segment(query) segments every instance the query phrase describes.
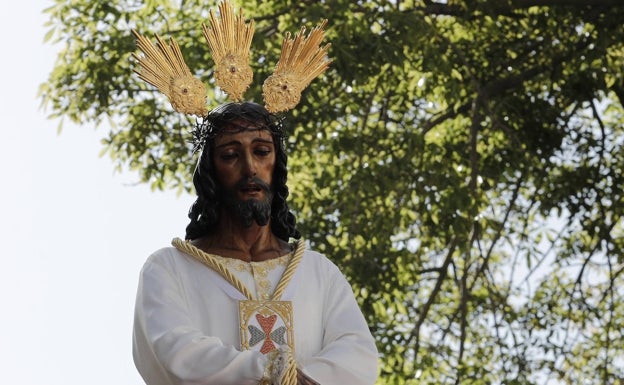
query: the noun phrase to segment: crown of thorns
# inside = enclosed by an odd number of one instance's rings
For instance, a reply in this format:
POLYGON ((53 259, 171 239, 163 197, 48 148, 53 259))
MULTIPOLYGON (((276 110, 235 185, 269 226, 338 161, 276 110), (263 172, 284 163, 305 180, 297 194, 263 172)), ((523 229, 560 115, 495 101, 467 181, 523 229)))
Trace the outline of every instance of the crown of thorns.
MULTIPOLYGON (((324 72, 331 62, 327 54, 330 44, 321 46, 324 36, 324 28, 328 20, 324 20, 307 34, 304 26, 292 39, 288 32, 283 40, 281 55, 273 73, 263 82, 263 96, 266 110, 273 114, 293 109, 299 102, 303 91, 312 80, 324 72)), ((146 37, 133 30, 138 47, 143 54, 133 53, 140 67, 134 71, 139 78, 152 85, 167 96, 173 108, 180 113, 204 117, 208 114, 206 89, 203 82, 192 74, 184 60, 180 48, 174 39, 170 37, 168 45, 157 33, 155 45, 146 37)), ((250 47, 254 31, 254 21, 245 22, 242 8, 236 16, 229 0, 219 3, 219 18, 211 9, 209 25, 202 24, 203 34, 207 41, 215 64, 214 76, 216 85, 224 91, 232 101, 241 101, 244 93, 252 82, 253 76, 249 61, 250 47)))
POLYGON ((257 130, 265 130, 269 132, 275 140, 283 141, 287 137, 284 130, 284 117, 271 113, 267 115, 261 114, 255 106, 262 108, 254 103, 249 103, 245 110, 238 109, 232 112, 228 112, 228 102, 215 108, 207 116, 197 120, 192 132, 193 153, 203 149, 207 142, 217 136, 227 128, 228 133, 234 133, 242 131, 257 130))

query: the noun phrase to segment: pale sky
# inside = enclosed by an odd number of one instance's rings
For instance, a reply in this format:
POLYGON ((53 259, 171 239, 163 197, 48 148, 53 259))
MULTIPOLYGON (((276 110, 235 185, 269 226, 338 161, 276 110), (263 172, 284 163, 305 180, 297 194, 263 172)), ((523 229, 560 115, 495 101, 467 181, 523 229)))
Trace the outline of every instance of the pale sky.
POLYGON ((173 192, 152 192, 146 185, 134 185, 138 177, 131 173, 114 173, 111 159, 97 156, 102 148, 99 142, 106 132, 105 125, 96 131, 92 125, 67 125, 59 136, 56 132, 58 121, 47 120, 36 96, 39 84, 46 80, 61 47, 43 44, 45 15, 41 11, 53 3, 46 0, 28 0, 5 4, 0 14, 0 72, 2 79, 0 95, 0 168, 2 175, 0 194, 0 239, 2 246, 0 273, 0 383, 16 385, 124 385, 143 384, 134 367, 131 355, 131 336, 134 299, 139 271, 147 256, 160 247, 168 246, 174 236, 183 236, 187 221, 186 214, 194 198, 187 195, 179 197, 173 192))

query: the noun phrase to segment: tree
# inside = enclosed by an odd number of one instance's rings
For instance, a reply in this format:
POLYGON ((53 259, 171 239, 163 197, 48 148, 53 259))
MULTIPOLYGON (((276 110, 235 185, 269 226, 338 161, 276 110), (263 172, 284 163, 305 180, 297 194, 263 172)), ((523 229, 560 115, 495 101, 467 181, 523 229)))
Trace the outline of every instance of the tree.
MULTIPOLYGON (((261 102, 261 84, 276 63, 283 34, 328 18, 333 67, 307 90, 299 107, 288 116, 291 202, 307 240, 339 264, 349 276, 376 338, 382 357, 380 384, 505 384, 580 383, 613 384, 624 377, 624 279, 623 196, 624 134, 624 7, 619 0, 486 0, 434 2, 425 0, 369 1, 249 1, 245 1, 246 15, 256 21, 256 35, 252 44, 255 82, 246 97, 261 102)), ((52 116, 104 127, 109 131, 103 147, 117 167, 135 170, 141 179, 158 189, 188 189, 193 160, 188 141, 191 121, 174 114, 164 98, 133 76, 131 55, 136 49, 130 28, 176 38, 191 69, 209 84, 213 66, 199 26, 207 20, 207 5, 197 0, 58 1, 46 11, 50 17, 48 39, 65 47, 41 92, 42 101, 52 110, 52 116)), ((210 90, 209 99, 213 106, 224 100, 222 94, 210 90)))

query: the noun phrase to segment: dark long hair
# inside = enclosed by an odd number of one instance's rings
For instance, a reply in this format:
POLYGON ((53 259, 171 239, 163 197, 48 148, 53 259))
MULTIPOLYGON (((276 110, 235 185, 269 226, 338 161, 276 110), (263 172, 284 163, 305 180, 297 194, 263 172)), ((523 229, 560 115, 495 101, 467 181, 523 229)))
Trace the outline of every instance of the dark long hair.
POLYGON ((291 237, 296 239, 300 238, 300 234, 296 227, 295 215, 289 210, 286 200, 289 194, 287 184, 287 157, 284 148, 283 120, 268 112, 265 108, 258 104, 250 102, 233 102, 221 105, 210 112, 196 127, 194 133, 197 148, 202 149, 193 176, 193 181, 197 196, 196 200, 191 207, 188 215, 190 222, 186 228, 186 239, 196 239, 215 232, 219 221, 220 205, 218 189, 213 161, 214 139, 225 127, 231 126, 232 122, 236 120, 248 121, 258 128, 268 130, 272 136, 276 153, 276 161, 272 180, 273 198, 271 206, 271 232, 279 238, 288 241, 291 237))

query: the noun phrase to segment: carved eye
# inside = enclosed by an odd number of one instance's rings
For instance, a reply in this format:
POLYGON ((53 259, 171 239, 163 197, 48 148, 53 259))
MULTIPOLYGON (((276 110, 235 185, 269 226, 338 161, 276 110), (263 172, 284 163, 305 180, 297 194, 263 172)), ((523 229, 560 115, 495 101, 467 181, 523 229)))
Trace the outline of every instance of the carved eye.
POLYGON ((231 73, 235 73, 237 71, 235 66, 231 66, 230 69, 230 71, 231 73))
POLYGON ((287 91, 288 87, 287 85, 283 85, 282 84, 281 89, 285 91, 286 89, 287 91))
POLYGON ((189 91, 188 88, 183 88, 182 91, 182 93, 186 95, 186 93, 187 95, 189 91))

